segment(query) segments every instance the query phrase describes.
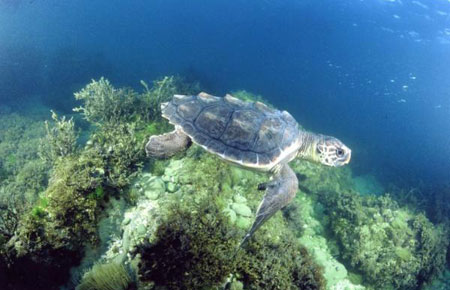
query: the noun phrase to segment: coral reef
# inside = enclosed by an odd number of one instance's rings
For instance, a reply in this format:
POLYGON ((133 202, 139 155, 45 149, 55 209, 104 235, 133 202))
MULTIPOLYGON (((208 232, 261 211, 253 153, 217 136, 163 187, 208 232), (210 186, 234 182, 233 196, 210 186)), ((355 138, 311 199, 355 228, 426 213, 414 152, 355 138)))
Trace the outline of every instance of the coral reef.
MULTIPOLYGON (((293 238, 282 219, 282 214, 277 214, 255 237, 255 242, 250 244, 248 249, 242 250, 235 256, 236 247, 249 226, 260 197, 250 192, 257 192, 257 184, 265 180, 264 176, 236 168, 219 161, 213 156, 195 146, 188 150, 184 159, 169 161, 161 178, 153 175, 144 174, 140 182, 135 185, 134 194, 152 204, 153 220, 140 225, 141 230, 134 230, 147 234, 148 239, 142 238, 139 248, 140 258, 140 270, 143 280, 166 286, 172 289, 203 289, 221 285, 231 274, 233 278, 230 287, 240 285, 249 289, 321 289, 325 286, 321 270, 304 249, 293 238), (185 277, 172 273, 188 273, 185 277), (155 233, 155 220, 158 226, 155 233)), ((137 203, 142 208, 146 203, 142 200, 137 203)), ((134 221, 129 221, 125 212, 127 224, 131 225, 134 221)), ((139 238, 131 240, 139 243, 139 238)))

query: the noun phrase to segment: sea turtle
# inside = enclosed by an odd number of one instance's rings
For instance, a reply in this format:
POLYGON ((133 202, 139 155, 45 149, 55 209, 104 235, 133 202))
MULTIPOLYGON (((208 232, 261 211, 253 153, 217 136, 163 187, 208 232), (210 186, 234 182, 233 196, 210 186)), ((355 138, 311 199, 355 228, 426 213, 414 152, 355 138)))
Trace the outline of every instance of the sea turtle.
POLYGON ((335 167, 347 164, 351 157, 351 150, 336 138, 308 132, 300 129, 294 118, 286 111, 281 111, 271 108, 260 102, 247 102, 228 95, 224 97, 217 97, 204 93, 194 96, 174 95, 172 101, 161 104, 162 116, 175 126, 175 131, 157 136, 151 136, 145 148, 148 156, 159 158, 167 158, 185 149, 193 142, 199 145, 209 152, 215 154, 225 161, 252 170, 267 172, 271 175, 271 180, 259 189, 266 191, 257 211, 255 221, 241 243, 245 243, 261 225, 275 213, 289 203, 294 197, 298 188, 298 179, 288 163, 296 157, 335 167))

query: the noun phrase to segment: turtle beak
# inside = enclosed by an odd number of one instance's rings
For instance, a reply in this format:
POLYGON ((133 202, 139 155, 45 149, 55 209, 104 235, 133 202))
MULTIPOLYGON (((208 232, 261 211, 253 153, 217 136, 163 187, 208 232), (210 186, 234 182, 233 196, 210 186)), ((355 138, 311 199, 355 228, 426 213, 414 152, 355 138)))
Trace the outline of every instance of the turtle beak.
POLYGON ((348 148, 346 148, 346 152, 345 161, 342 163, 345 165, 349 163, 351 159, 351 150, 348 148))

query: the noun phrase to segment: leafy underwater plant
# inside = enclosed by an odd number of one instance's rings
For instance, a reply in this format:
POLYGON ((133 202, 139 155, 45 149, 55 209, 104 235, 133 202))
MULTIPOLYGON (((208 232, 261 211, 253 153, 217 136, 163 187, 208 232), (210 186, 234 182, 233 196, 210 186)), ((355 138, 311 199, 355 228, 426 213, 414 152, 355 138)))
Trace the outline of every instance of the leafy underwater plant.
POLYGON ((141 95, 142 105, 140 109, 140 114, 145 121, 154 121, 159 119, 161 115, 160 105, 162 102, 166 102, 170 100, 174 94, 179 94, 177 83, 177 79, 172 76, 167 76, 159 80, 154 81, 153 87, 149 88, 148 84, 141 80, 141 84, 144 88, 143 94, 141 95))
POLYGON ((115 88, 108 80, 103 77, 101 77, 98 81, 94 80, 79 92, 75 93, 75 99, 83 101, 84 105, 73 109, 77 112, 81 112, 86 120, 94 124, 111 123, 117 123, 131 121, 134 115, 135 108, 137 105, 137 97, 135 92, 130 89, 121 88, 119 89, 115 88))
POLYGON ((160 108, 161 103, 169 100, 175 94, 199 92, 198 84, 189 84, 179 77, 171 76, 167 76, 155 81, 151 87, 145 82, 141 80, 141 83, 144 88, 144 92, 140 94, 129 88, 116 88, 106 79, 102 77, 98 81, 94 80, 79 92, 75 93, 75 99, 83 101, 83 105, 74 109, 74 111, 82 113, 85 119, 92 123, 100 125, 108 123, 112 124, 141 121, 147 123, 153 121, 157 121, 161 119, 160 108))
POLYGON ((93 133, 86 147, 86 152, 90 151, 92 155, 98 156, 98 158, 103 160, 102 171, 105 178, 104 182, 111 187, 122 188, 129 184, 131 180, 137 173, 142 168, 145 155, 143 148, 144 145, 143 140, 139 141, 136 136, 136 128, 133 123, 129 124, 106 125, 100 127, 98 131, 93 133))
POLYGON ((42 197, 38 200, 40 201, 33 207, 31 211, 31 215, 37 219, 42 218, 46 215, 46 209, 48 205, 48 200, 46 197, 42 197))
POLYGON ((77 141, 78 133, 75 128, 75 125, 73 119, 66 120, 64 116, 62 118, 58 118, 58 115, 52 110, 52 118, 54 122, 52 126, 46 120, 45 122, 46 136, 41 140, 39 148, 39 157, 50 164, 52 164, 60 157, 64 157, 75 153, 77 149, 77 141))

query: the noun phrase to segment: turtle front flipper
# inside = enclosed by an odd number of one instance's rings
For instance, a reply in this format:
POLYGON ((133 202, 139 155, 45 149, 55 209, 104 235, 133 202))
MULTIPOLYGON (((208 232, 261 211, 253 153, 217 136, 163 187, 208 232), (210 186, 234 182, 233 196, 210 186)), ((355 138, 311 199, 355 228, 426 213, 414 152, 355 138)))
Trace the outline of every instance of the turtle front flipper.
POLYGON ((151 136, 148 142, 145 147, 145 150, 148 156, 158 158, 168 158, 186 149, 190 146, 191 142, 190 138, 185 134, 177 127, 174 131, 161 135, 151 136))
POLYGON ((251 228, 241 242, 240 246, 243 246, 252 236, 259 227, 279 210, 288 204, 294 198, 298 188, 298 180, 295 174, 288 164, 284 164, 279 173, 275 175, 273 179, 266 185, 266 192, 261 203, 257 211, 256 218, 251 228))

